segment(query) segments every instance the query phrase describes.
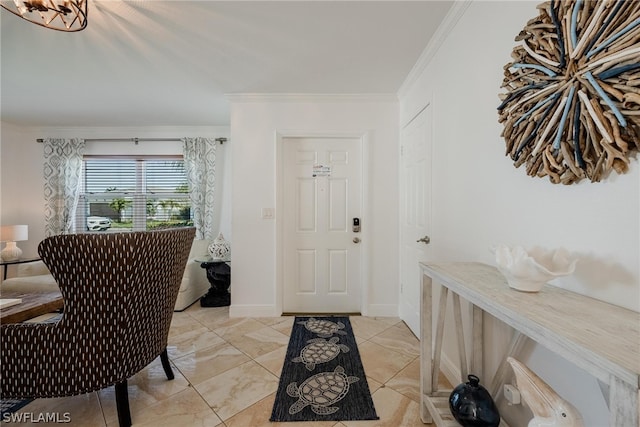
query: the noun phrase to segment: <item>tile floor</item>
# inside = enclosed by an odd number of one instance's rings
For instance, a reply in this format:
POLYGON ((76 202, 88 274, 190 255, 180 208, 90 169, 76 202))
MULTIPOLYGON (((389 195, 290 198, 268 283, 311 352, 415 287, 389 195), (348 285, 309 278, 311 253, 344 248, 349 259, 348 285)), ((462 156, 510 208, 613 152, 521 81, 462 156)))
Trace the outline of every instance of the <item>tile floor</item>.
MULTIPOLYGON (((393 427, 422 426, 419 415, 419 341, 399 318, 350 317, 376 409, 381 420, 374 421, 297 423, 269 423, 269 419, 294 317, 264 318, 229 318, 228 308, 202 308, 196 303, 185 311, 174 313, 169 339, 168 355, 174 367, 175 380, 167 381, 159 359, 129 380, 129 396, 133 426, 235 427, 288 426, 302 425, 312 427, 388 426, 393 427)), ((70 418, 69 426, 118 426, 114 388, 75 397, 37 400, 23 408, 19 413, 29 413, 35 420, 43 414, 61 419, 70 418)), ((60 425, 55 423, 33 422, 7 423, 7 425, 33 426, 60 425)))

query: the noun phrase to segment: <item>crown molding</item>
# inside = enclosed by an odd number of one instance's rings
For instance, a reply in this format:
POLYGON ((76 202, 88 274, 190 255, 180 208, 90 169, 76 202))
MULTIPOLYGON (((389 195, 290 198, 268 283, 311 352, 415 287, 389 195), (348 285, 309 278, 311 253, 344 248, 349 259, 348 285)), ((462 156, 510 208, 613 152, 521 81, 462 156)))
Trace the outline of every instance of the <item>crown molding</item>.
POLYGON ((397 94, 391 93, 367 94, 324 94, 302 93, 236 93, 232 94, 226 94, 227 99, 233 103, 259 103, 264 102, 287 103, 298 103, 311 102, 315 103, 350 102, 366 103, 389 102, 397 102, 398 98, 397 94))
POLYGON ((407 76, 397 92, 398 98, 403 98, 427 67, 439 49, 470 5, 475 0, 456 0, 442 22, 439 26, 414 66, 407 76))

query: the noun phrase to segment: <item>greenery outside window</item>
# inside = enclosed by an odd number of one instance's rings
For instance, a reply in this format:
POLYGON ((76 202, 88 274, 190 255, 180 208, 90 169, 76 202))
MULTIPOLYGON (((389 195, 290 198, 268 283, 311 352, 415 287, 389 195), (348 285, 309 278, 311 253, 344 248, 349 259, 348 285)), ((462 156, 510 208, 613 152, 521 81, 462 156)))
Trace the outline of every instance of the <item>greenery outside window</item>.
POLYGON ((101 232, 141 231, 162 228, 189 226, 193 225, 187 180, 182 156, 111 157, 95 156, 85 156, 83 163, 83 188, 76 213, 76 232, 101 232))

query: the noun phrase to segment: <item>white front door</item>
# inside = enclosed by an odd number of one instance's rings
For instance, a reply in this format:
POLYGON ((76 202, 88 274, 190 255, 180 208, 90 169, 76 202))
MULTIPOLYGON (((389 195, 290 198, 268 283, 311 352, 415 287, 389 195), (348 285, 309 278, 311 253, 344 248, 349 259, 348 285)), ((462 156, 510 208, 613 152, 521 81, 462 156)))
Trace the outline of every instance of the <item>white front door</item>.
POLYGON ((421 276, 418 262, 428 260, 430 256, 428 243, 430 234, 431 222, 431 162, 432 108, 430 104, 419 113, 414 119, 403 128, 401 138, 401 189, 400 193, 401 203, 401 255, 400 265, 401 271, 400 318, 404 320, 416 336, 420 336, 420 298, 421 276))
POLYGON ((360 218, 362 211, 362 138, 286 137, 283 142, 283 311, 291 313, 348 313, 361 312, 361 240, 362 233, 353 232, 353 218, 360 218))

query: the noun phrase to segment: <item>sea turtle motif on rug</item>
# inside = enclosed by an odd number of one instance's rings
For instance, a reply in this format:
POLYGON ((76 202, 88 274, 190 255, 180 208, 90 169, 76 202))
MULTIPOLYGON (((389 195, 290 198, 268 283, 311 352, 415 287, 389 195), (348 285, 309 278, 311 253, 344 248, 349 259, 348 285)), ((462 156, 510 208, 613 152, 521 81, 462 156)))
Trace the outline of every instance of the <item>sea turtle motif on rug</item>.
POLYGON ((306 329, 312 332, 317 334, 320 338, 329 338, 335 333, 343 335, 346 335, 346 332, 341 330, 346 326, 341 322, 337 323, 322 319, 317 319, 312 317, 306 321, 302 321, 298 322, 298 324, 304 325, 306 329))
POLYGON ((319 415, 328 415, 337 412, 340 408, 336 406, 331 406, 345 397, 349 390, 350 384, 359 381, 359 377, 353 376, 347 376, 343 367, 338 365, 333 372, 323 372, 312 376, 307 379, 299 386, 294 382, 290 383, 287 388, 287 394, 292 397, 297 397, 298 399, 289 409, 289 414, 294 415, 310 405, 313 412, 319 415))
POLYGON ((299 357, 295 357, 292 362, 297 363, 304 362, 306 368, 310 371, 314 370, 317 364, 329 362, 339 355, 341 351, 345 353, 350 351, 349 347, 343 344, 338 344, 339 339, 338 337, 334 337, 328 340, 321 338, 312 339, 306 342, 308 343, 301 351, 299 357))

